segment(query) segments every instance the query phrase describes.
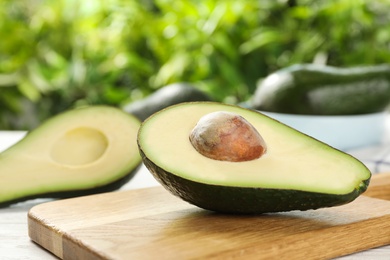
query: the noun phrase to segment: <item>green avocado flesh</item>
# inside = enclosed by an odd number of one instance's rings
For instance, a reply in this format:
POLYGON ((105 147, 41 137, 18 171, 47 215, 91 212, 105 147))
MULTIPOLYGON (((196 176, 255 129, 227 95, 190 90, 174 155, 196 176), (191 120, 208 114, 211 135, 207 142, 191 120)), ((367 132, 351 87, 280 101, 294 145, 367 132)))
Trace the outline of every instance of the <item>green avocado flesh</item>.
POLYGON ((137 133, 141 122, 134 117, 116 108, 105 106, 93 106, 69 111, 53 117, 29 133, 20 141, 0 154, 0 206, 6 206, 13 203, 33 198, 46 197, 70 197, 114 190, 126 183, 134 174, 141 162, 141 158, 138 151, 136 140, 137 133))
POLYGON ((191 203, 203 208, 216 211, 238 213, 257 213, 312 209, 339 205, 351 202, 367 189, 371 175, 370 171, 361 162, 349 155, 318 141, 256 111, 234 106, 212 102, 191 102, 172 106, 153 115, 142 124, 138 134, 138 146, 145 165, 160 183, 174 194, 191 203), (192 145, 189 139, 189 134, 201 117, 214 111, 223 111, 232 112, 242 116, 254 126, 263 138, 267 146, 267 152, 258 159, 240 162, 221 161, 208 158, 200 154, 192 145))

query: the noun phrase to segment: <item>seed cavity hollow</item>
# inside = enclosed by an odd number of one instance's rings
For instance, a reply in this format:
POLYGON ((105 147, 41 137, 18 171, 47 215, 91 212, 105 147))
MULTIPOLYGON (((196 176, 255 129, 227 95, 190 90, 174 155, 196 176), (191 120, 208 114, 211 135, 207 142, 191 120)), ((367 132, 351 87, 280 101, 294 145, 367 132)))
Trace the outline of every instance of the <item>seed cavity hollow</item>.
POLYGON ((93 162, 99 159, 103 155, 107 148, 109 143, 106 136, 101 132, 99 130, 87 127, 80 127, 68 131, 63 134, 52 146, 50 154, 52 159, 58 163, 66 165, 78 166, 88 164, 93 162))

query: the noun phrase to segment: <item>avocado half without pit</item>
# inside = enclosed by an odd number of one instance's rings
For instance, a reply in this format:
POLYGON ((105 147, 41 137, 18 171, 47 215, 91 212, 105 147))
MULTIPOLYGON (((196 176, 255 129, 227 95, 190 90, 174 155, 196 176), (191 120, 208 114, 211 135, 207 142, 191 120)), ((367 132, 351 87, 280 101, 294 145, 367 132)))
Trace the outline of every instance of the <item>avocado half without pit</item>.
POLYGON ((158 181, 173 194, 190 203, 205 209, 219 212, 248 214, 313 209, 342 205, 351 202, 366 190, 372 175, 365 165, 355 158, 285 125, 256 111, 235 106, 212 102, 190 102, 172 106, 156 113, 143 122, 138 133, 138 145, 144 164, 158 181))
POLYGON ((138 151, 136 139, 138 130, 141 123, 138 119, 116 108, 105 106, 93 106, 68 111, 50 119, 26 135, 23 139, 0 154, 0 206, 5 206, 32 198, 58 198, 71 197, 109 191, 117 189, 131 179, 142 161, 138 151))

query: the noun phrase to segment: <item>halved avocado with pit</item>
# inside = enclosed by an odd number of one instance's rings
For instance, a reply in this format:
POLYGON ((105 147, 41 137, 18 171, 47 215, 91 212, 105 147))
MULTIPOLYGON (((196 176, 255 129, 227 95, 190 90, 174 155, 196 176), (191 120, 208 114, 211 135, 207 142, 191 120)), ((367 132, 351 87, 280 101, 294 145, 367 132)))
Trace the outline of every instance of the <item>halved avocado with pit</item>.
POLYGON ((137 133, 141 122, 136 118, 117 108, 105 106, 92 106, 65 112, 50 119, 29 133, 20 141, 0 154, 0 206, 6 206, 16 202, 34 198, 58 198, 71 197, 115 190, 130 180, 141 163, 141 158, 138 151, 136 140, 137 133))
POLYGON ((142 123, 138 135, 138 145, 144 164, 159 182, 172 193, 186 201, 204 209, 221 212, 236 213, 259 213, 314 209, 345 204, 351 202, 366 190, 372 174, 363 163, 348 154, 344 153, 283 124, 258 112, 235 106, 212 102, 190 102, 169 107, 153 115, 142 123), (219 111, 223 111, 239 115, 247 120, 258 132, 262 137, 266 145, 266 152, 258 158, 245 161, 229 161, 212 159, 200 153, 194 146, 190 139, 190 134, 203 116, 219 111))

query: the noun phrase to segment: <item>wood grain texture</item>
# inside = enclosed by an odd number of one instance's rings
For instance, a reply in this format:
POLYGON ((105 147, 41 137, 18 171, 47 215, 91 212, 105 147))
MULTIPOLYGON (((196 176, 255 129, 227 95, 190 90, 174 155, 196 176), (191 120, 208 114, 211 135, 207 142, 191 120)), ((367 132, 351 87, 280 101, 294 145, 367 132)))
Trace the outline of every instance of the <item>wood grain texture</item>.
POLYGON ((390 200, 390 173, 382 173, 380 174, 376 174, 371 180, 369 187, 365 193, 363 194, 366 196, 383 199, 386 200, 390 200))
POLYGON ((288 259, 328 259, 384 245, 390 244, 390 201, 362 196, 350 204, 342 206, 317 210, 258 215, 254 216, 220 214, 199 209, 171 195, 161 187, 109 193, 45 203, 34 207, 29 211, 28 218, 29 234, 31 239, 62 259, 224 259, 228 258, 239 259, 280 259, 288 256, 288 259))

